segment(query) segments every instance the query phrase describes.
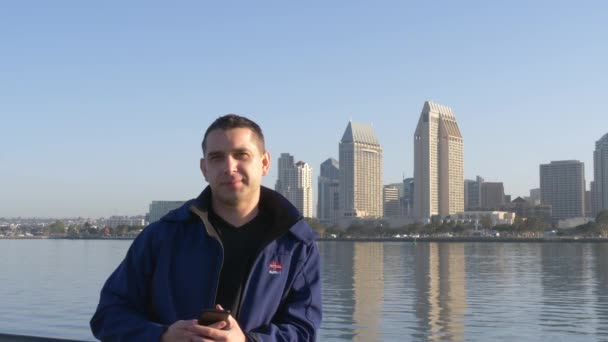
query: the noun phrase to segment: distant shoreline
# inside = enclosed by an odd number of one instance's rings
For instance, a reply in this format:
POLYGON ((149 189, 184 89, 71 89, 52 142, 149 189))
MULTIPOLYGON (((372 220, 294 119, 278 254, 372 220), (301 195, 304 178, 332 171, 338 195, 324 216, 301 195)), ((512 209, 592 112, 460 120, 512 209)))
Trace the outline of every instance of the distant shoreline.
POLYGON ((18 237, 10 236, 0 237, 0 240, 4 239, 5 240, 134 240, 136 237, 60 237, 38 236, 28 236, 18 237))
MULTIPOLYGON (((565 237, 543 238, 526 238, 504 237, 429 237, 413 238, 409 237, 405 238, 381 237, 377 238, 370 237, 366 238, 360 237, 358 238, 318 238, 317 241, 355 242, 408 242, 412 243, 423 242, 477 242, 526 243, 556 243, 554 242, 563 243, 569 242, 580 243, 608 243, 608 238, 585 238, 565 237)), ((36 236, 24 237, 0 237, 0 240, 42 240, 46 239, 53 240, 132 240, 136 237, 58 237, 36 236)))
POLYGON ((555 243, 574 242, 578 243, 582 242, 589 243, 608 243, 608 238, 581 238, 567 237, 545 238, 526 238, 504 237, 433 237, 413 238, 407 237, 409 238, 318 238, 317 241, 358 242, 409 242, 413 243, 420 242, 481 242, 520 243, 524 242, 543 243, 555 243))

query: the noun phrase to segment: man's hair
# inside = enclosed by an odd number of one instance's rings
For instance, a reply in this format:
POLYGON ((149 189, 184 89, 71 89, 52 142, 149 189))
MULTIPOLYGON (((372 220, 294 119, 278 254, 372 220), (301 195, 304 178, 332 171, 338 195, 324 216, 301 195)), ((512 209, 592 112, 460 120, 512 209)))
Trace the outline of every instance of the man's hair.
POLYGON ((247 128, 251 130, 257 138, 259 145, 260 151, 263 152, 265 151, 265 146, 264 137, 261 129, 259 125, 253 121, 245 117, 234 114, 228 114, 218 118, 208 127, 206 131, 202 142, 202 146, 203 154, 205 154, 207 145, 207 139, 208 135, 211 131, 219 129, 224 131, 237 128, 247 128))

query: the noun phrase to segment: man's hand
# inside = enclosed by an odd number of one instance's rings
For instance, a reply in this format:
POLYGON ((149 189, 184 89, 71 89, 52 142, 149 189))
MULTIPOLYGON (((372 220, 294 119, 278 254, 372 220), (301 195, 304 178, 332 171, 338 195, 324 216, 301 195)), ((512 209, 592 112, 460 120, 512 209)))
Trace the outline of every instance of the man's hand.
MULTIPOLYGON (((193 327, 187 328, 196 335, 203 337, 200 341, 209 342, 213 341, 230 342, 246 342, 245 336, 236 320, 230 315, 227 322, 225 321, 219 322, 209 326, 205 326, 197 325, 193 327), (221 322, 224 325, 220 325, 221 322)), ((216 309, 224 310, 220 305, 216 305, 216 309)), ((199 341, 195 339, 192 341, 199 341)))
MULTIPOLYGON (((172 324, 168 329, 161 337, 161 342, 183 342, 206 341, 210 341, 204 338, 205 335, 202 335, 197 332, 197 328, 202 326, 198 325, 197 320, 180 320, 172 324)), ((224 328, 228 323, 224 321, 215 323, 210 326, 204 328, 209 328, 215 330, 224 328)))
MULTIPOLYGON (((236 320, 230 315, 227 321, 221 321, 208 326, 203 326, 198 324, 197 320, 192 320, 178 321, 171 325, 167 331, 161 337, 161 342, 237 342, 246 342, 245 336, 236 320)), ((220 305, 216 305, 217 309, 224 310, 220 305)))

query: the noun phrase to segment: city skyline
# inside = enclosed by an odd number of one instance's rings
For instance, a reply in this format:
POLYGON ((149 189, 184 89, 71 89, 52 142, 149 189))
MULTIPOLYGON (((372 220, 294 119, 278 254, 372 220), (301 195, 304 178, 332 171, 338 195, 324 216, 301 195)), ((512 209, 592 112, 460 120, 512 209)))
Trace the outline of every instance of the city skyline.
POLYGON ((198 168, 203 130, 218 116, 232 112, 249 116, 263 127, 273 164, 262 185, 274 188, 278 155, 287 152, 310 164, 316 185, 320 164, 328 158, 338 159, 338 145, 344 126, 350 120, 373 125, 383 149, 383 184, 396 183, 413 176, 413 138, 421 104, 430 99, 454 109, 464 141, 464 179, 474 179, 479 174, 489 182, 503 182, 506 195, 527 196, 530 189, 539 188, 538 165, 558 160, 579 160, 585 164, 586 190, 593 179, 593 152, 597 141, 608 132, 608 101, 603 94, 608 87, 608 47, 599 44, 608 33, 604 20, 608 7, 604 2, 556 3, 547 4, 522 2, 479 4, 474 2, 406 4, 397 1, 368 5, 347 2, 261 5, 245 3, 239 5, 188 3, 164 8, 108 1, 101 4, 57 1, 29 6, 25 3, 4 4, 0 13, 3 62, 0 66, 0 114, 3 130, 0 141, 0 217, 102 217, 143 214, 153 200, 184 200, 198 196, 206 184, 198 168))

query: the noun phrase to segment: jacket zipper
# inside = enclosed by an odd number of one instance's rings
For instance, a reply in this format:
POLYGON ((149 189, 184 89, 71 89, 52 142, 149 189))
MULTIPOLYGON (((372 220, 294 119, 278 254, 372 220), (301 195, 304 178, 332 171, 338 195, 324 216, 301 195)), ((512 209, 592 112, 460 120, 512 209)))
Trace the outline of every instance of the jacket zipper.
MULTIPOLYGON (((206 212, 202 212, 197 208, 193 206, 191 209, 200 217, 203 222, 204 228, 209 236, 210 235, 220 246, 220 266, 215 278, 215 290, 213 296, 212 304, 212 308, 215 308, 219 286, 220 275, 223 267, 224 257, 224 248, 220 238, 217 234, 215 229, 208 220, 206 212)), ((214 286, 209 286, 212 288, 214 286)), ((202 309, 207 309, 206 307, 202 309)), ((210 281, 213 282, 213 280, 210 281)))

